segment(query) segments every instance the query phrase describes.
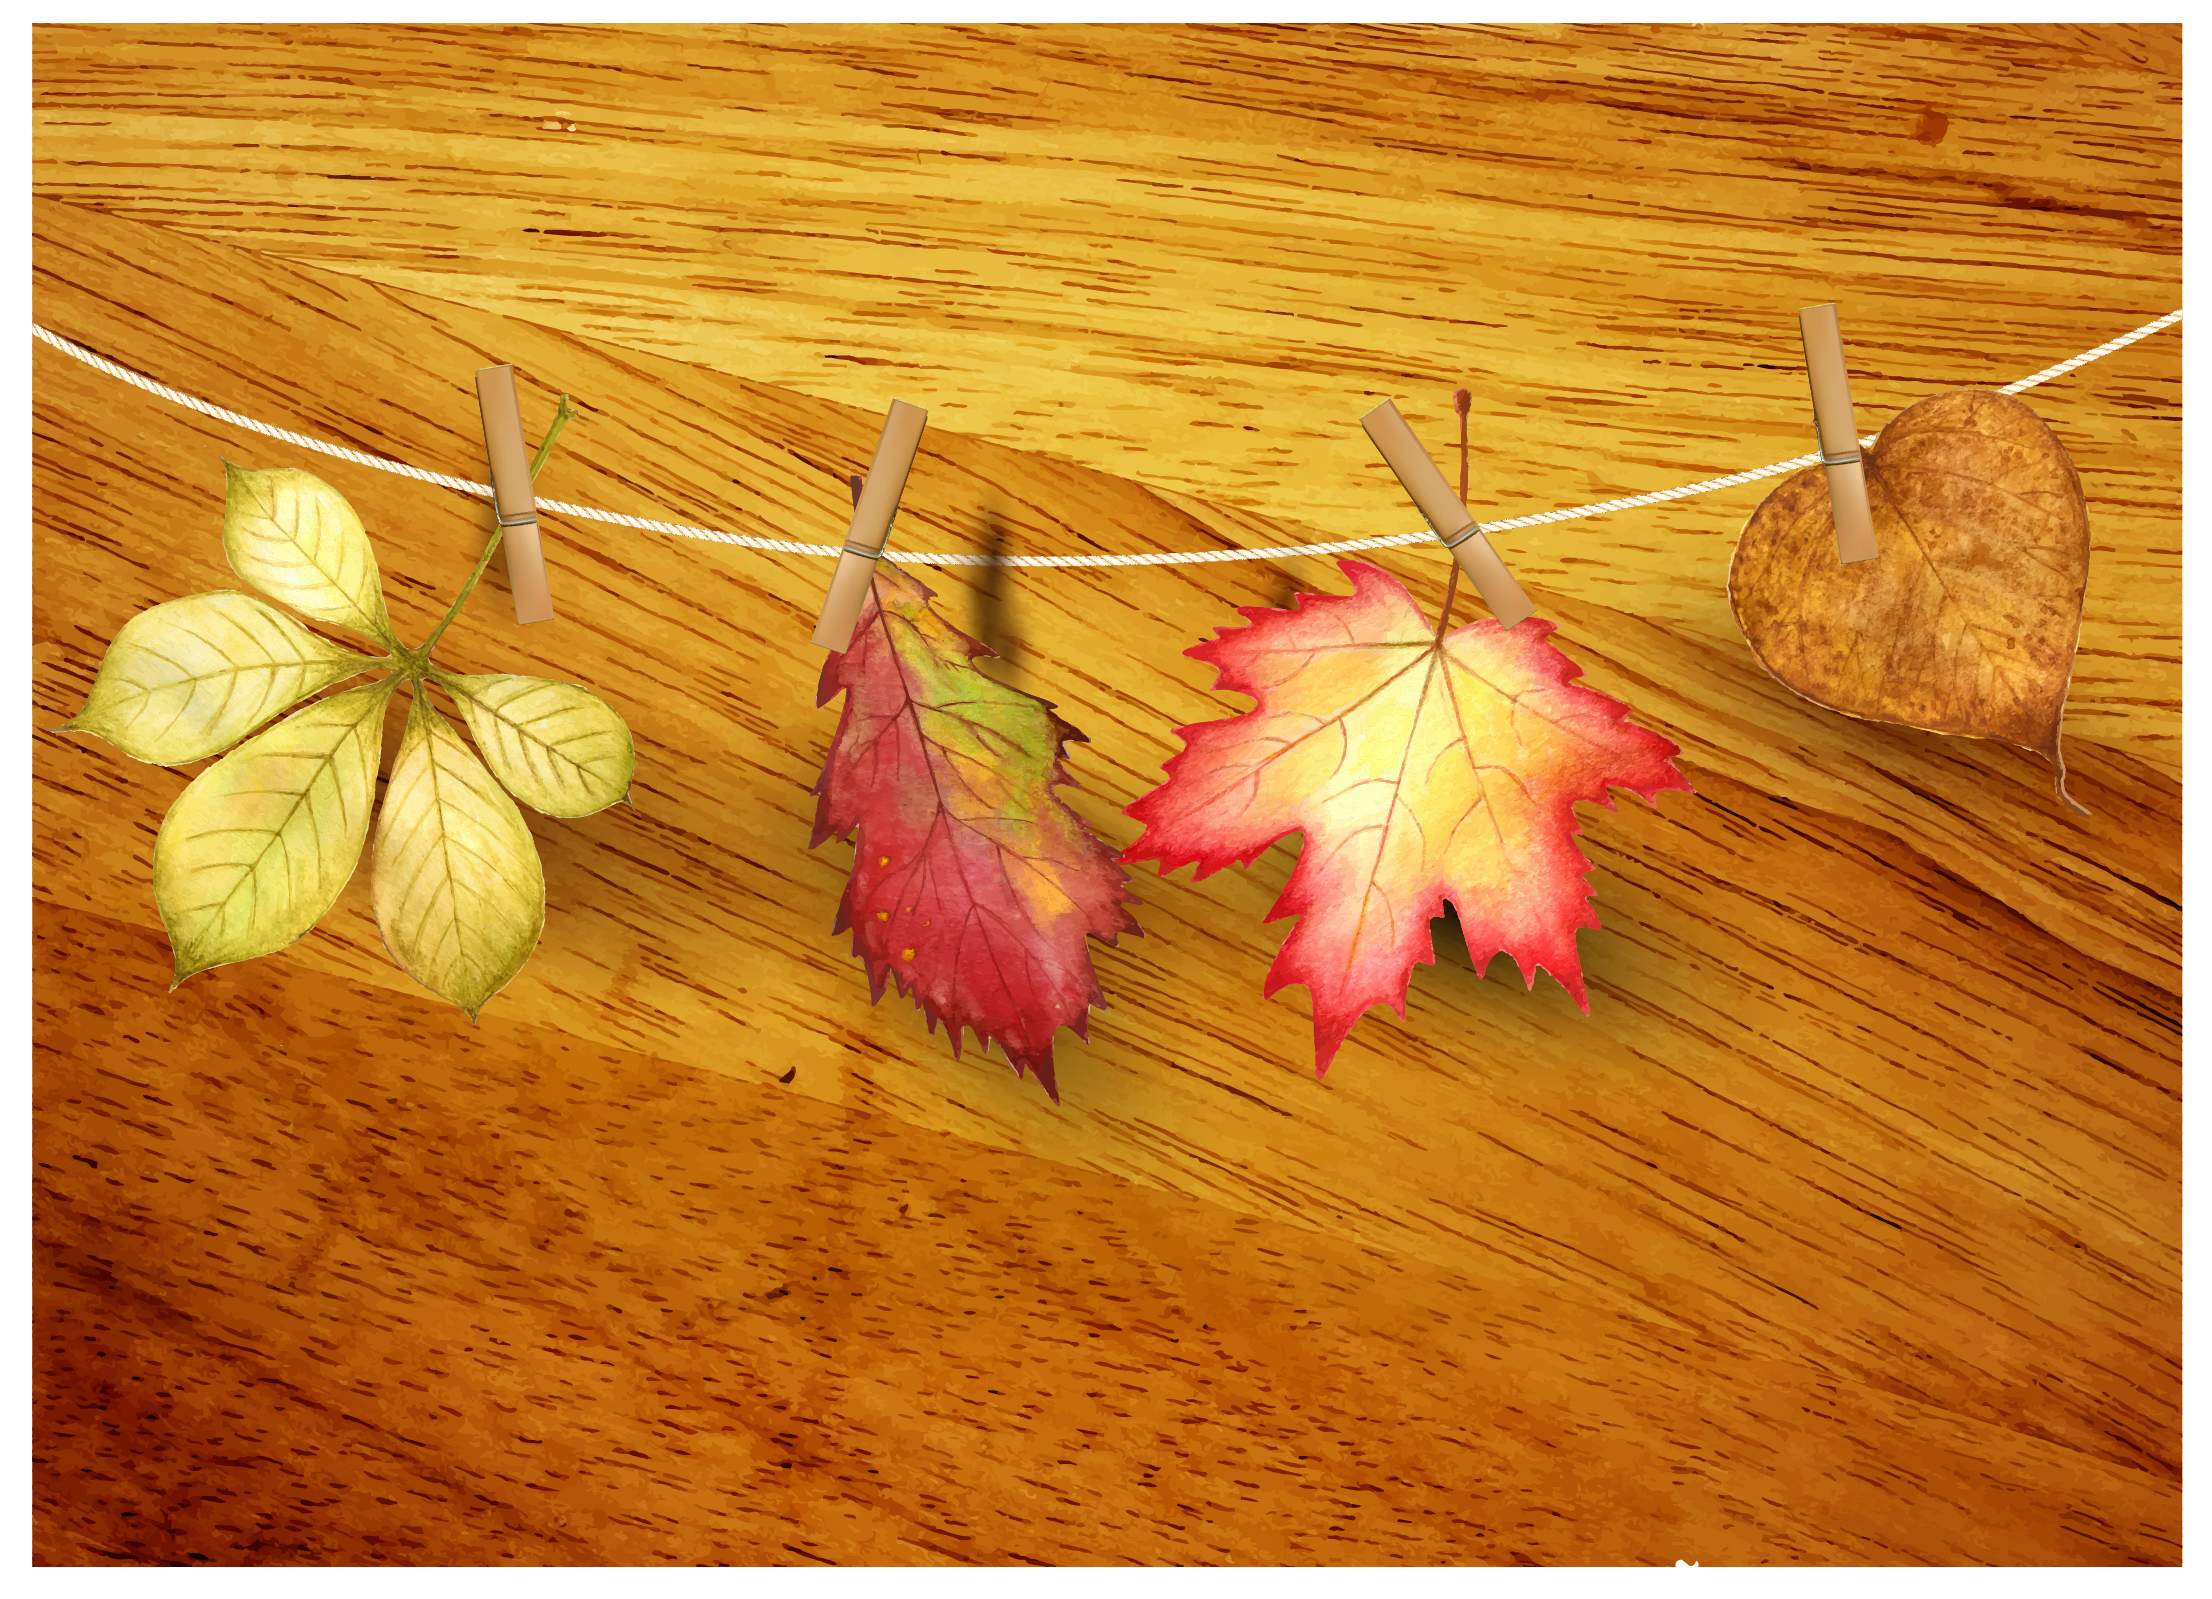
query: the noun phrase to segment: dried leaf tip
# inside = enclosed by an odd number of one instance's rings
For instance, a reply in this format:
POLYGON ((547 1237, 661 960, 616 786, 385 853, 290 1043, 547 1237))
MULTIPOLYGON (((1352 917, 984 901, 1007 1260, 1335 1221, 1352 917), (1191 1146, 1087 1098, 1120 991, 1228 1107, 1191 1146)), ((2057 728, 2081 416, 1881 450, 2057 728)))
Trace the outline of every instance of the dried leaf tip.
POLYGON ((2054 789, 2056 797, 2071 810, 2083 817, 2091 817, 2094 813, 2073 798, 2067 788, 2067 772, 2062 751, 2062 740, 2055 728, 2050 746, 2040 752, 2050 761, 2054 769, 2054 789))

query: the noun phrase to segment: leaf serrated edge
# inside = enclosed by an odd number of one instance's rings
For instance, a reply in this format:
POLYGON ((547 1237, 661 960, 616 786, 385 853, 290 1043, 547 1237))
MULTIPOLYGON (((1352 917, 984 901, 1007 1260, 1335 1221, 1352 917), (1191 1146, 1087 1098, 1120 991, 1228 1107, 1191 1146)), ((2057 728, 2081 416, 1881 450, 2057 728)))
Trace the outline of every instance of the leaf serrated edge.
MULTIPOLYGON (((918 591, 920 609, 935 617, 964 653, 959 665, 992 687, 1031 703, 1042 715, 1052 754, 1037 784, 1046 805, 1059 809, 1098 853, 1098 863, 1117 877, 1112 905, 1126 924, 1104 934, 1085 928, 1084 963, 1091 981, 1085 1009, 1053 1030, 1038 1061, 1027 1066, 1012 1056, 1004 1039, 972 1022, 939 1012, 915 980, 887 959, 879 963, 868 954, 859 925, 850 919, 853 868, 849 866, 830 935, 852 933, 851 955, 858 960, 869 983, 871 1009, 893 988, 924 1016, 926 1032, 933 1038, 942 1022, 955 1060, 961 1059, 965 1034, 973 1034, 975 1051, 986 1058, 994 1045, 1018 1077, 1033 1076, 1057 1108, 1060 1104, 1052 1042, 1063 1028, 1087 1044, 1090 1012, 1110 1008, 1090 943, 1118 949, 1121 935, 1146 936, 1129 907, 1143 903, 1122 851, 1056 791, 1062 787, 1085 787, 1067 766, 1068 744, 1092 741, 1058 712, 1057 703, 1022 687, 992 678, 976 669, 974 662, 999 655, 935 608, 936 592, 918 577, 883 562, 871 584, 862 619, 881 628, 885 648, 896 660, 899 648, 889 629, 892 615, 881 605, 880 574, 887 568, 918 591)), ((809 850, 831 840, 853 846, 856 858, 867 849, 865 817, 856 817, 839 833, 830 820, 827 793, 856 686, 842 675, 863 630, 856 623, 854 648, 831 654, 823 665, 815 703, 819 709, 846 695, 820 774, 810 789, 818 804, 809 850)))
MULTIPOLYGON (((376 616, 363 616, 364 626, 356 627, 342 621, 311 618, 329 626, 338 627, 379 644, 395 654, 405 649, 390 621, 388 603, 382 589, 381 561, 377 561, 376 616)), ((359 512, 353 512, 350 502, 336 487, 303 468, 244 468, 225 456, 218 456, 225 469, 226 526, 222 541, 226 562, 241 581, 257 589, 259 585, 238 569, 229 549, 227 518, 227 504, 233 476, 257 472, 298 471, 322 484, 360 521, 359 512)), ((363 522, 362 535, 373 560, 376 554, 373 536, 363 522)), ((270 603, 280 603, 275 596, 262 591, 262 597, 270 603)))
POLYGON ((217 760, 323 693, 353 678, 398 665, 395 655, 363 656, 346 644, 326 638, 314 631, 315 619, 304 620, 269 597, 240 590, 206 590, 158 602, 129 616, 103 649, 101 666, 95 669, 95 683, 122 632, 139 619, 167 604, 232 595, 271 608, 277 615, 301 628, 309 637, 362 663, 356 670, 324 682, 248 728, 228 745, 185 761, 165 763, 142 759, 108 735, 83 724, 81 719, 91 707, 89 696, 86 705, 62 724, 43 730, 53 734, 79 732, 98 739, 132 762, 172 771, 200 760, 217 760))
MULTIPOLYGON (((380 918, 371 913, 387 956, 401 972, 434 998, 454 1005, 465 1014, 473 1027, 480 1027, 480 1011, 510 987, 534 958, 544 939, 549 898, 545 891, 542 853, 519 808, 520 804, 481 755, 461 734, 466 728, 458 729, 431 703, 419 682, 411 692, 409 719, 410 726, 418 715, 454 740, 455 747, 478 765, 495 789, 517 805, 526 840, 539 867, 540 892, 537 929, 527 954, 508 978, 472 1008, 439 992, 414 973, 393 947, 380 918)), ((364 843, 364 852, 369 855, 373 875, 378 829, 382 828, 384 808, 389 802, 389 788, 364 843)), ((435 739, 435 732, 425 737, 435 739)))
MULTIPOLYGON (((454 674, 426 661, 426 677, 441 687, 460 709, 462 730, 480 747, 472 751, 494 780, 508 794, 533 812, 557 820, 582 820, 622 804, 636 810, 631 798, 637 765, 635 733, 627 721, 598 691, 587 685, 549 678, 537 680, 579 690, 599 702, 616 719, 630 745, 630 775, 622 794, 593 811, 574 813, 544 811, 519 795, 502 778, 485 754, 468 713, 469 705, 483 703, 478 696, 456 686, 456 677, 480 676, 522 678, 529 674, 503 673, 481 674, 454 674)), ((486 707, 488 713, 512 728, 513 724, 497 717, 499 707, 486 707)))
MULTIPOLYGON (((320 924, 320 917, 285 944, 255 955, 242 957, 236 960, 211 962, 188 971, 183 969, 184 956, 177 948, 174 932, 170 929, 167 916, 160 912, 157 893, 157 915, 161 916, 165 934, 170 940, 175 963, 175 974, 167 992, 172 994, 191 978, 225 965, 242 964, 247 960, 261 959, 288 949, 302 940, 320 924)), ((396 689, 400 680, 396 674, 379 683, 360 685, 358 689, 345 690, 341 693, 364 692, 379 689, 383 690, 379 708, 374 714, 380 719, 387 714, 391 695, 396 689)), ((356 854, 353 865, 338 890, 340 896, 359 870, 361 855, 366 853, 370 843, 370 833, 364 832, 361 849, 356 854)), ((377 732, 378 762, 380 766, 386 742, 381 726, 377 732)), ((209 773, 237 753, 237 746, 208 767, 209 773)), ((173 801, 170 809, 164 812, 163 823, 164 829, 175 806, 173 801)), ((290 714, 298 714, 305 706, 293 706, 290 714)), ((156 852, 159 848, 159 829, 157 831, 156 852)), ((372 775, 371 782, 372 796, 375 780, 372 775)), ((335 908, 336 901, 334 897, 331 908, 335 908)), ((325 699, 339 697, 333 694, 325 699)), ((314 701, 318 705, 324 701, 314 701)))

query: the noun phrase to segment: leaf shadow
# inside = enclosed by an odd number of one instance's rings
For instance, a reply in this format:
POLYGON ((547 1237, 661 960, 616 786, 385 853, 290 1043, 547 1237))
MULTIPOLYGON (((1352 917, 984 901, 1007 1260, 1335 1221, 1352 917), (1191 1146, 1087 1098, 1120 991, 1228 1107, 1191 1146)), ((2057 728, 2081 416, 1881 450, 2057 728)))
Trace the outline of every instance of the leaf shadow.
POLYGON ((1272 577, 1271 597, 1265 602, 1275 609, 1288 611, 1293 608, 1298 597, 1303 592, 1311 592, 1283 565, 1272 565, 1267 569, 1272 577))
POLYGON ((1430 919, 1429 929, 1437 966, 1441 970, 1449 966, 1473 972, 1474 964, 1456 909, 1447 899, 1441 907, 1441 914, 1430 919))
POLYGON ((1008 544, 1006 521, 996 497, 986 498, 980 514, 980 541, 984 563, 976 587, 976 637, 993 650, 1009 672, 1018 673, 1023 665, 1012 596, 1012 568, 1007 564, 1008 544))
POLYGON ((1506 949, 1495 952, 1489 961, 1477 967, 1455 906, 1448 899, 1443 902, 1440 914, 1431 918, 1429 925, 1436 973, 1465 974, 1477 982, 1500 984, 1518 995, 1525 995, 1531 990, 1514 959, 1506 949))

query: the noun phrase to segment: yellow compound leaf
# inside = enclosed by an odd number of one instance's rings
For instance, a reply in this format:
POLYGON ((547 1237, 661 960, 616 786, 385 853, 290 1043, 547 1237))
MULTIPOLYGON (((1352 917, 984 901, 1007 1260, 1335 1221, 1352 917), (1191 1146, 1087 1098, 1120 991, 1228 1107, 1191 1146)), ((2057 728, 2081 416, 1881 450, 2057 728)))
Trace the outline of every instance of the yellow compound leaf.
POLYGON ((212 967, 272 953, 301 938, 334 904, 357 864, 367 832, 381 743, 383 715, 396 678, 316 701, 244 744, 189 784, 165 817, 155 845, 153 876, 157 902, 175 953, 177 983, 212 967))
POLYGON ((535 843, 515 803, 418 689, 378 819, 372 863, 372 898, 379 927, 391 956, 418 982, 461 1007, 474 1022, 483 1005, 515 976, 534 952, 544 928, 545 886, 535 843))
POLYGON ((341 495, 310 473, 299 469, 245 470, 226 461, 225 552, 234 570, 257 590, 310 617, 347 628, 390 647, 398 647, 386 611, 376 556, 359 518, 341 495))
POLYGON ((543 814, 564 818, 584 817, 626 799, 635 768, 634 740, 622 718, 596 694, 579 686, 541 678, 505 675, 462 675, 439 672, 436 680, 453 695, 487 764, 513 795, 543 814))
POLYGON ((134 760, 176 766, 214 756, 280 713, 331 684, 380 664, 323 640, 263 600, 247 594, 228 591, 191 596, 157 605, 127 621, 107 650, 85 707, 58 731, 86 731, 108 740, 134 760))

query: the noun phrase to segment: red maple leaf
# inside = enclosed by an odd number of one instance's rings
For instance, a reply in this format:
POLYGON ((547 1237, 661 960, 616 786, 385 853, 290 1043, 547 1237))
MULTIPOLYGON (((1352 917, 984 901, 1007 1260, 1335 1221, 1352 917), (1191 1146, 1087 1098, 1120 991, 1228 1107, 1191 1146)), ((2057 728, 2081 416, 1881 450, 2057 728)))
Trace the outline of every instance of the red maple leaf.
POLYGON ((1246 864, 1290 831, 1304 834, 1303 854, 1269 919, 1300 918, 1270 970, 1265 993, 1299 982, 1313 993, 1318 1073, 1368 1007, 1388 1001, 1402 1018, 1413 965, 1434 962, 1429 922, 1452 902, 1478 972, 1501 950, 1513 955, 1532 989, 1537 969, 1549 969, 1588 1013, 1575 932, 1596 925, 1573 804, 1611 803, 1609 785, 1654 801, 1661 790, 1690 788, 1672 764, 1677 745, 1625 721, 1627 705, 1572 682, 1581 669, 1546 641, 1555 625, 1532 617, 1508 632, 1486 617, 1440 639, 1406 589, 1378 566, 1342 561, 1355 590, 1349 596, 1300 596, 1294 609, 1242 608, 1250 623, 1184 652, 1218 667, 1217 687, 1252 696, 1256 707, 1233 718, 1178 729, 1187 747, 1166 763, 1167 780, 1127 809, 1145 828, 1123 860, 1157 859, 1161 872, 1195 861, 1201 878, 1231 863, 1246 864))
POLYGON ((824 663, 817 704, 846 695, 840 723, 815 791, 819 802, 812 844, 856 835, 854 863, 832 932, 851 931, 877 1001, 889 979, 924 1011, 931 1032, 943 1020, 958 1057, 964 1027, 986 1048, 995 1041, 1016 1070, 1031 1072, 1057 1104, 1051 1041, 1062 1025, 1086 1040, 1088 1010, 1106 1006, 1086 940, 1113 944, 1121 932, 1142 932, 1124 905, 1136 902, 1112 847, 1102 843, 1053 791, 1074 781, 1061 764, 1065 742, 1086 740, 1043 700, 985 677, 969 663, 996 653, 952 626, 930 606, 932 590, 881 562, 849 649, 824 663))

